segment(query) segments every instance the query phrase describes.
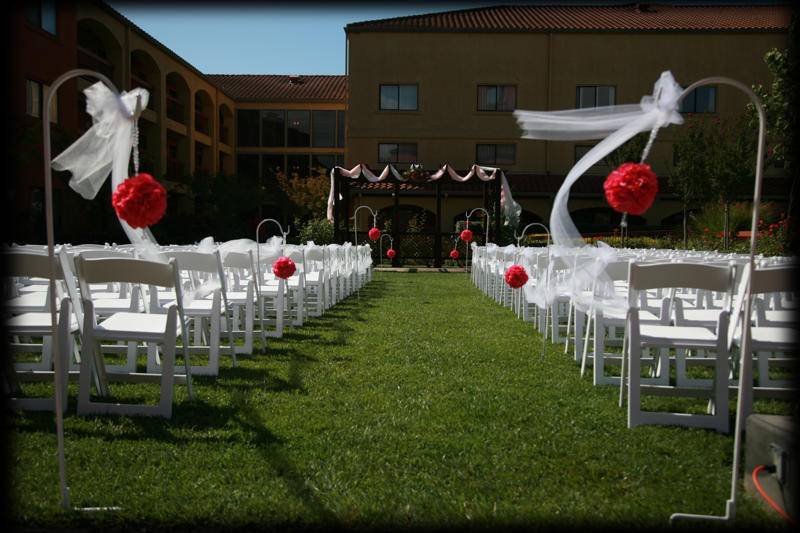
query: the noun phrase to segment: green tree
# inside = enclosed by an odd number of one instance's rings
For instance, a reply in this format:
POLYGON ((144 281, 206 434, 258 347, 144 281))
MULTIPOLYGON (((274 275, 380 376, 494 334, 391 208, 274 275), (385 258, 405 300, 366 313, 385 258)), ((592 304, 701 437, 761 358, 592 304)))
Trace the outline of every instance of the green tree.
POLYGON ((755 132, 748 125, 746 116, 742 115, 737 117, 716 120, 707 137, 708 145, 708 173, 714 194, 724 208, 723 245, 726 250, 730 244, 730 205, 739 196, 746 191, 748 185, 752 184, 754 177, 756 143, 755 132))
POLYGON ((706 125, 703 121, 689 119, 684 127, 677 131, 673 145, 674 157, 672 171, 668 177, 668 183, 681 200, 683 216, 682 226, 683 240, 683 247, 686 248, 688 243, 688 217, 689 209, 706 197, 709 184, 708 164, 709 148, 709 133, 706 125))
MULTIPOLYGON (((792 91, 800 90, 796 81, 789 78, 789 55, 787 50, 781 50, 774 48, 765 53, 764 60, 773 78, 772 82, 768 87, 758 84, 752 87, 754 92, 761 100, 765 111, 767 122, 767 129, 766 133, 767 147, 765 165, 779 165, 791 162, 793 155, 791 148, 793 139, 793 133, 790 126, 793 122, 791 114, 793 110, 789 100, 793 95, 792 91)), ((748 103, 748 126, 752 129, 758 129, 758 117, 753 104, 748 103)))

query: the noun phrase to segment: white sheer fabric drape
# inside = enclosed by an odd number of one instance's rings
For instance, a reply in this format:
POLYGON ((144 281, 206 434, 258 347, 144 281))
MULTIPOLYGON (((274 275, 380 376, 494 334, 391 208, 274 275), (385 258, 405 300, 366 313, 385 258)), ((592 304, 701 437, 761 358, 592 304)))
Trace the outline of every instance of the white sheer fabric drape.
POLYGON ((567 175, 554 200, 550 220, 550 228, 553 244, 550 248, 548 267, 536 280, 537 296, 544 303, 550 303, 559 295, 571 295, 584 311, 587 306, 627 308, 627 299, 609 289, 597 291, 603 296, 587 299, 584 289, 590 287, 613 286, 603 272, 606 265, 617 257, 614 249, 603 243, 593 246, 586 245, 570 216, 567 205, 571 186, 591 167, 640 132, 652 132, 641 160, 646 158, 659 128, 684 122, 678 110, 679 100, 682 90, 669 71, 665 71, 655 83, 652 95, 643 96, 639 104, 546 112, 519 110, 513 112, 521 129, 523 138, 542 140, 574 140, 603 139, 577 162, 567 175), (568 268, 560 270, 560 276, 553 275, 554 258, 562 258, 568 268), (594 256, 594 261, 575 261, 576 254, 594 256))
MULTIPOLYGON (((137 98, 141 109, 146 108, 149 98, 148 90, 138 88, 117 95, 100 81, 83 90, 87 100, 86 112, 92 117, 93 126, 73 144, 52 160, 51 165, 53 169, 73 173, 68 185, 86 199, 94 199, 110 172, 112 179, 111 186, 113 190, 128 177, 131 151, 133 147, 135 122, 138 118, 135 114, 137 98)), ((121 226, 142 257, 152 260, 158 260, 157 242, 148 228, 133 228, 120 218, 121 226)))

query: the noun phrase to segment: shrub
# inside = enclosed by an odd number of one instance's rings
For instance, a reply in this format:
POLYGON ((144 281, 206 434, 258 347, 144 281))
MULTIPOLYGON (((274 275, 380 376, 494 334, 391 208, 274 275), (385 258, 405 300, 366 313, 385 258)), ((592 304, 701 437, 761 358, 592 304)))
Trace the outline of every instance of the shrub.
POLYGON ((298 239, 303 244, 311 240, 316 244, 320 245, 333 243, 334 239, 334 229, 333 224, 329 222, 326 218, 309 219, 305 224, 301 226, 298 239))

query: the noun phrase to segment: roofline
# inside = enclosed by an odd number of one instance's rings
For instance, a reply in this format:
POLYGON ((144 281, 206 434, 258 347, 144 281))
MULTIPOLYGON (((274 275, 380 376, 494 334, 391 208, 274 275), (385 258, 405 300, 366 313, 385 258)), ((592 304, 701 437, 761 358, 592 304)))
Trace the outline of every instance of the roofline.
POLYGON ((235 101, 235 98, 215 83, 210 80, 207 76, 183 58, 141 28, 104 1, 102 0, 94 0, 95 4, 112 16, 116 18, 121 22, 133 28, 148 42, 161 50, 214 87, 220 92, 230 99, 235 101))
MULTIPOLYGON (((229 95, 234 101, 242 103, 320 103, 347 104, 347 93, 344 98, 340 99, 324 98, 268 98, 246 97, 234 97, 229 95)), ((214 74, 208 74, 208 76, 223 76, 236 77, 249 76, 253 77, 274 76, 278 76, 289 77, 295 74, 214 74)), ((350 77, 346 74, 297 74, 301 77, 330 77, 343 78, 347 86, 350 77)))
POLYGON ((724 34, 759 33, 789 33, 789 27, 781 28, 748 28, 726 29, 715 28, 699 29, 566 29, 562 28, 542 29, 514 29, 510 28, 500 29, 489 29, 471 28, 467 29, 457 28, 416 28, 388 26, 367 27, 348 30, 345 26, 345 34, 358 33, 474 33, 478 34, 489 33, 495 34, 504 33, 513 33, 517 34, 530 33, 544 34, 557 33, 592 33, 615 34, 633 34, 637 33, 648 34, 668 34, 675 33, 680 34, 699 33, 724 34))

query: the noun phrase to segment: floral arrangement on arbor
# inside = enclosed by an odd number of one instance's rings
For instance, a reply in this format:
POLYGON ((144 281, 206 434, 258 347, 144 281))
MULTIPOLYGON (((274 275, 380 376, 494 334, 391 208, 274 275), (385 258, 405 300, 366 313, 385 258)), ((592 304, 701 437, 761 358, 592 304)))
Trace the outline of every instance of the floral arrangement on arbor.
POLYGON ((423 168, 421 163, 416 163, 410 165, 409 169, 405 171, 401 174, 406 180, 418 182, 428 180, 429 174, 424 172, 423 168))

